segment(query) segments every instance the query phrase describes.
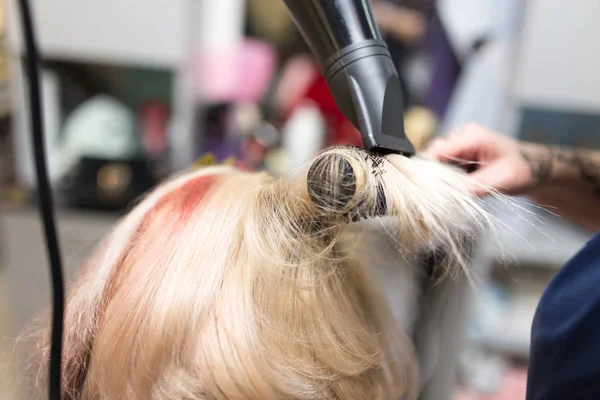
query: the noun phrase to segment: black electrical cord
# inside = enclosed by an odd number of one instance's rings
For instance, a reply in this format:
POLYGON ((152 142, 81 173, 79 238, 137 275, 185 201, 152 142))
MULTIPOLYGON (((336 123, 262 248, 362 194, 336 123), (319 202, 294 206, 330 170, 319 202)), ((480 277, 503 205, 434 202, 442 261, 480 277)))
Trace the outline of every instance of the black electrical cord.
POLYGON ((38 68, 39 59, 30 7, 27 0, 19 0, 23 33, 26 49, 26 61, 29 95, 31 124, 38 188, 39 204, 46 240, 47 251, 50 263, 51 273, 53 309, 49 377, 49 400, 61 400, 61 369, 64 303, 64 293, 61 258, 54 219, 53 202, 52 194, 48 178, 44 145, 43 116, 38 68))

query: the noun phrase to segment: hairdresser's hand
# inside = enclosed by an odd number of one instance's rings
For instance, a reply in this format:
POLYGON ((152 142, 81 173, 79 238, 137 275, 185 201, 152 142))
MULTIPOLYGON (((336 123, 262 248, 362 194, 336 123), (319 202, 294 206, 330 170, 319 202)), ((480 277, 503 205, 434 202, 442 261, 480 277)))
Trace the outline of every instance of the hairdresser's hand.
POLYGON ((533 188, 540 182, 539 175, 545 171, 539 171, 536 165, 537 150, 532 146, 530 150, 527 145, 516 140, 494 132, 482 126, 475 124, 469 124, 454 130, 446 137, 434 140, 423 154, 424 157, 467 167, 475 170, 469 174, 472 180, 469 184, 472 192, 480 196, 485 194, 492 190, 497 190, 509 194, 522 194, 533 188))

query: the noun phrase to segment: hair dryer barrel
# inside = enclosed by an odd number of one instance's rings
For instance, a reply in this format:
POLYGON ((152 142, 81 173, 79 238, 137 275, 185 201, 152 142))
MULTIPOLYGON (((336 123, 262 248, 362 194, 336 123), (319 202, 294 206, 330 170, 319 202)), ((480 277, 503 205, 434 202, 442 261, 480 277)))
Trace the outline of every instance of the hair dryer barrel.
POLYGON ((369 0, 284 0, 296 25, 320 63, 324 76, 340 110, 360 131, 365 149, 387 153, 400 153, 411 156, 415 151, 413 146, 404 133, 403 106, 403 95, 397 72, 387 47, 380 34, 374 19, 369 0))

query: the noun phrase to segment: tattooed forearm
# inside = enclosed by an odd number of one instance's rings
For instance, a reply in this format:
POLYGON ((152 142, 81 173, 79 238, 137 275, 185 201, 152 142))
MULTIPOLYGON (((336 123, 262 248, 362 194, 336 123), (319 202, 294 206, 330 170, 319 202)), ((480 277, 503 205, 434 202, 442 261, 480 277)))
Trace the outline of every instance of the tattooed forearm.
POLYGON ((523 158, 531 168, 533 178, 536 183, 543 183, 552 177, 553 158, 550 149, 546 148, 539 148, 533 149, 526 147, 522 147, 521 154, 523 158))
POLYGON ((565 165, 575 169, 581 179, 591 185, 596 193, 600 195, 600 158, 597 152, 584 149, 572 149, 557 147, 551 149, 553 156, 557 161, 565 164, 565 165))
POLYGON ((534 146, 523 145, 521 153, 523 159, 527 162, 531 169, 533 177, 537 183, 542 183, 554 178, 556 174, 560 175, 560 171, 569 171, 569 175, 590 185, 596 194, 600 195, 600 151, 576 148, 571 148, 556 146, 552 146, 532 145, 534 146))

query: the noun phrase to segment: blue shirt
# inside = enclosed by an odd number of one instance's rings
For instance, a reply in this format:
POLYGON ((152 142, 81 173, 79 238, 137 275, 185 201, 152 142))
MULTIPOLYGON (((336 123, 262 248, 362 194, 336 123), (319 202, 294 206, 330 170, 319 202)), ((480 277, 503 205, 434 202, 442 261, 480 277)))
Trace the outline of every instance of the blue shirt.
POLYGON ((529 371, 526 400, 600 400, 600 233, 596 233, 581 251, 567 263, 548 285, 539 303, 532 327, 529 371))

